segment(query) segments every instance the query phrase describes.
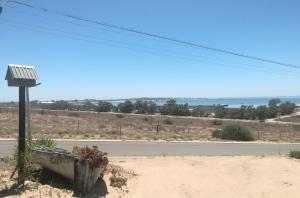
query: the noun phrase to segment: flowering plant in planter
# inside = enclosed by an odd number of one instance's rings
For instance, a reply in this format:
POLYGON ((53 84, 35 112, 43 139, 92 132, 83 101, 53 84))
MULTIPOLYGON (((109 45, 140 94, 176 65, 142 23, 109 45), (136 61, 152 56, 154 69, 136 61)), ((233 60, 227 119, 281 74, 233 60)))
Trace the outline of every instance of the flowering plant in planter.
POLYGON ((90 168, 94 168, 105 167, 108 165, 108 158, 106 157, 107 153, 105 152, 100 151, 96 146, 91 147, 93 148, 86 147, 74 146, 73 149, 72 153, 75 155, 78 155, 80 158, 79 162, 88 161, 90 168))

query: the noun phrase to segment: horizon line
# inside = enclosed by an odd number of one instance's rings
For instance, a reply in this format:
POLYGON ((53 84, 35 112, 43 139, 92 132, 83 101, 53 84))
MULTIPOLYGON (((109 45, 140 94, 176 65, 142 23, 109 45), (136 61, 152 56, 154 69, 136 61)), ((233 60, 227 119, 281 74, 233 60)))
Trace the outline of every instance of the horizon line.
MULTIPOLYGON (((245 97, 234 96, 230 97, 135 97, 119 98, 101 99, 90 98, 80 99, 37 99, 37 101, 58 101, 63 100, 67 101, 82 100, 90 100, 105 101, 109 101, 128 100, 147 99, 189 99, 264 99, 277 98, 281 99, 288 98, 300 98, 300 96, 249 96, 245 97)), ((0 101, 0 103, 1 103, 19 102, 15 100, 10 100, 12 101, 0 101)), ((30 100, 33 101, 35 100, 30 100)))

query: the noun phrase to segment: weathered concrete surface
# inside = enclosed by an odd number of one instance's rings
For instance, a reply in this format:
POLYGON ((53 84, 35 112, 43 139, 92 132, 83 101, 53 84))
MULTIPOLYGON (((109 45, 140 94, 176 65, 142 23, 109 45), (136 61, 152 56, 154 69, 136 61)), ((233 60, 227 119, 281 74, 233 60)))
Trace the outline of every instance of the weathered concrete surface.
POLYGON ((46 150, 38 149, 34 149, 32 153, 32 157, 35 162, 50 170, 51 170, 61 175, 70 180, 74 180, 74 163, 75 161, 74 156, 70 155, 66 153, 53 152, 46 150))

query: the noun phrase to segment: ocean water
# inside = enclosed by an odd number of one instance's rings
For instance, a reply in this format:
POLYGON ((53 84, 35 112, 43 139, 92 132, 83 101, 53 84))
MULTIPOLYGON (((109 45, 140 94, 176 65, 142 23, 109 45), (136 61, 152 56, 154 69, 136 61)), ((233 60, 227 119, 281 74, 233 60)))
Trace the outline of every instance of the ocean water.
MULTIPOLYGON (((230 107, 239 107, 242 105, 251 105, 256 106, 263 105, 267 105, 269 101, 271 98, 263 97, 265 98, 256 98, 252 97, 254 98, 175 98, 178 104, 184 104, 186 103, 192 106, 203 105, 219 105, 217 104, 227 105, 230 107)), ((280 99, 282 102, 289 101, 294 103, 300 106, 300 97, 275 97, 280 99)), ((150 99, 147 101, 152 101, 156 103, 157 105, 161 105, 165 104, 168 99, 150 99)), ((123 102, 126 100, 111 100, 108 102, 112 102, 115 106, 116 105, 121 102, 123 102)), ((136 100, 132 100, 133 102, 136 100)))

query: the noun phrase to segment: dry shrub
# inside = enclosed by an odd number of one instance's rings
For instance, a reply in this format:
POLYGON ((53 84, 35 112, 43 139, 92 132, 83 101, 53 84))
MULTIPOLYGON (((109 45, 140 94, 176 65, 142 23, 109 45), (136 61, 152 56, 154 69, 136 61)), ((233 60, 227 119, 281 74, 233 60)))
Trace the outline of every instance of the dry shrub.
POLYGON ((121 187, 127 185, 127 178, 123 177, 120 173, 120 172, 115 169, 112 169, 111 172, 112 176, 110 178, 110 186, 119 188, 123 188, 121 187))
POLYGON ((164 119, 163 122, 164 124, 171 125, 173 124, 173 121, 171 119, 167 118, 168 119, 164 119))
POLYGON ((218 126, 223 125, 223 121, 221 120, 213 120, 212 123, 213 125, 217 125, 218 126))
POLYGON ((119 118, 124 118, 124 115, 120 114, 116 114, 116 117, 119 118))

